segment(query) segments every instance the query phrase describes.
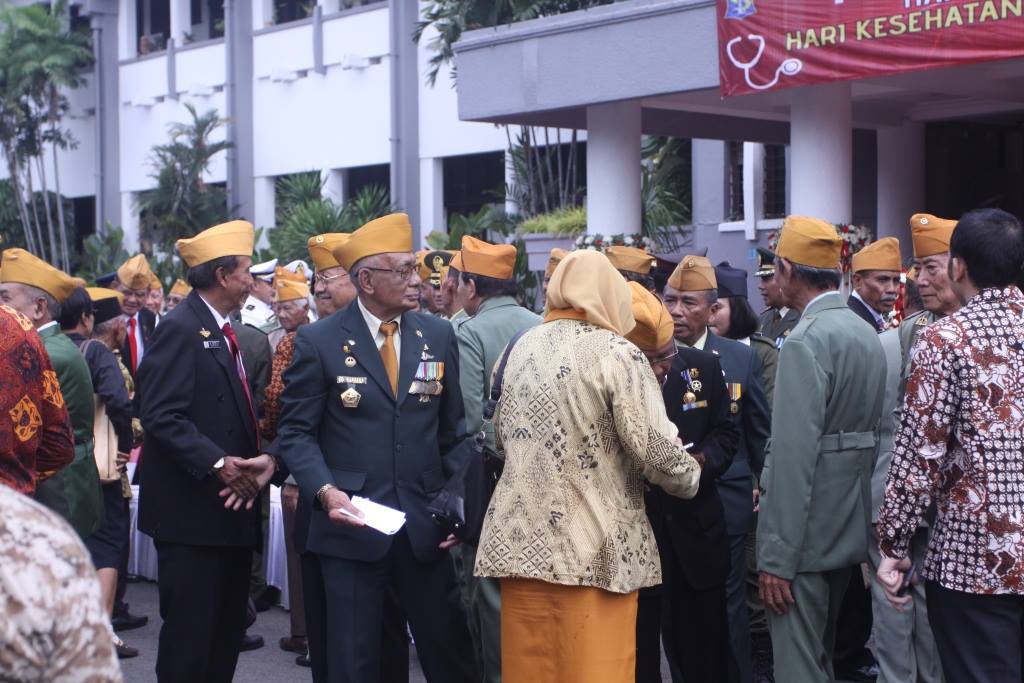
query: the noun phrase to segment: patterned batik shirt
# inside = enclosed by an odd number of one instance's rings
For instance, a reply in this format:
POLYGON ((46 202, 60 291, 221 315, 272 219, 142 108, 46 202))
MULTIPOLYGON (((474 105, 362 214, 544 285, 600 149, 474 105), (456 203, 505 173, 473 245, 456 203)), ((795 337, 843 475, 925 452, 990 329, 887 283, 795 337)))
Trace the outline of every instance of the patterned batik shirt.
POLYGON ((123 681, 114 649, 109 619, 103 609, 99 582, 88 553, 76 534, 67 523, 29 498, 0 485, 0 599, 0 681, 36 681, 50 683, 106 683, 123 681))
POLYGON ((494 422, 497 447, 506 464, 488 508, 477 555, 475 575, 499 578, 531 578, 562 585, 594 587, 625 594, 661 582, 660 559, 644 506, 644 479, 658 485, 673 495, 690 499, 697 493, 701 466, 676 446, 677 429, 668 419, 661 390, 645 356, 634 345, 610 331, 577 320, 560 320, 540 325, 520 338, 509 357, 494 422))
POLYGON ((979 594, 1024 594, 1024 295, 1015 287, 983 289, 960 311, 927 327, 913 350, 913 363, 877 528, 882 555, 891 558, 906 558, 909 543, 924 512, 933 501, 938 511, 923 574, 948 589, 979 594))
POLYGON ((0 430, 0 482, 30 496, 35 491, 36 481, 45 479, 71 462, 74 457, 73 432, 58 380, 42 341, 29 320, 8 306, 0 305, 0 422, 6 423, 0 430))
POLYGON ((263 410, 263 416, 260 421, 261 436, 269 442, 273 441, 276 437, 281 405, 280 398, 284 390, 283 373, 291 363, 294 354, 296 331, 286 333, 275 348, 272 364, 271 377, 266 389, 263 410))

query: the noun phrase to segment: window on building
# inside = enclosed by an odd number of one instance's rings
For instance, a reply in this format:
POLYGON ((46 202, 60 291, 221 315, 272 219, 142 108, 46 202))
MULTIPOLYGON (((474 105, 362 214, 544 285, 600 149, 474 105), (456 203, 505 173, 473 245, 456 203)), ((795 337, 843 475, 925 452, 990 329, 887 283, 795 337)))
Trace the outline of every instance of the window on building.
POLYGON ((167 46, 167 41, 170 36, 170 0, 136 0, 136 21, 137 51, 140 56, 165 50, 167 46))
POLYGON ((443 161, 443 201, 447 214, 473 214, 488 204, 505 204, 505 154, 498 152, 447 157, 443 161))
POLYGON ((728 191, 728 203, 727 220, 732 221, 742 221, 745 215, 743 181, 743 158, 744 154, 742 141, 727 141, 728 191))
POLYGON ((316 4, 316 0, 274 0, 273 5, 273 24, 283 24, 304 19, 312 16, 316 4))
POLYGON ((361 190, 375 185, 389 191, 390 185, 390 166, 386 164, 349 168, 347 172, 347 181, 346 196, 353 197, 359 194, 361 190))
POLYGON ((763 218, 783 218, 787 215, 786 196, 786 145, 774 144, 765 144, 764 149, 764 172, 763 179, 764 189, 763 218))
POLYGON ((186 42, 195 42, 219 38, 224 36, 224 13, 223 0, 190 0, 191 30, 186 36, 186 42))

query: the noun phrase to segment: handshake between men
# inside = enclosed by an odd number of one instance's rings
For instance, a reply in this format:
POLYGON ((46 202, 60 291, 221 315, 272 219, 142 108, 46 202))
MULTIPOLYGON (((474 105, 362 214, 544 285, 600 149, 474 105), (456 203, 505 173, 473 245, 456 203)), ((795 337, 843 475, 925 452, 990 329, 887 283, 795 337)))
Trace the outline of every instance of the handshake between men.
POLYGON ((276 461, 268 454, 263 454, 255 458, 245 459, 233 456, 225 456, 223 465, 218 471, 218 476, 226 486, 219 493, 220 497, 225 498, 225 508, 237 511, 244 506, 246 510, 251 510, 260 491, 266 486, 277 470, 276 461))

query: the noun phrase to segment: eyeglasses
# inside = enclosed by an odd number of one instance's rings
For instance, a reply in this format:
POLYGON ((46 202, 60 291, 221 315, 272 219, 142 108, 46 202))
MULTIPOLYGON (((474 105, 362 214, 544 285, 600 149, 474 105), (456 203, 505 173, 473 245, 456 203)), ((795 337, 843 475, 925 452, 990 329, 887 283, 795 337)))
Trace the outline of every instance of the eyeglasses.
POLYGON ((650 356, 648 356, 649 363, 654 364, 664 362, 674 359, 678 355, 678 351, 674 351, 670 353, 660 357, 653 358, 650 356))
POLYGON ((341 278, 345 278, 350 277, 347 272, 343 272, 333 275, 327 275, 321 272, 315 274, 314 279, 325 284, 331 281, 341 278))
POLYGON ((398 269, 386 268, 366 267, 367 270, 394 273, 398 275, 401 280, 408 280, 414 272, 418 271, 418 268, 415 264, 398 269))

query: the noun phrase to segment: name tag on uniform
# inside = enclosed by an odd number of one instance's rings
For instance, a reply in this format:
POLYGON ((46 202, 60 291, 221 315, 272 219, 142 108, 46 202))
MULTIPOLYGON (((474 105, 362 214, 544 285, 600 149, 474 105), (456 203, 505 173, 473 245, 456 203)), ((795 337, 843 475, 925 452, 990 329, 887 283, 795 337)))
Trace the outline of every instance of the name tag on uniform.
POLYGON ((220 349, 220 340, 209 340, 203 342, 204 348, 209 349, 220 349))
POLYGON ((341 376, 337 376, 337 384, 367 384, 367 378, 365 377, 341 376))

